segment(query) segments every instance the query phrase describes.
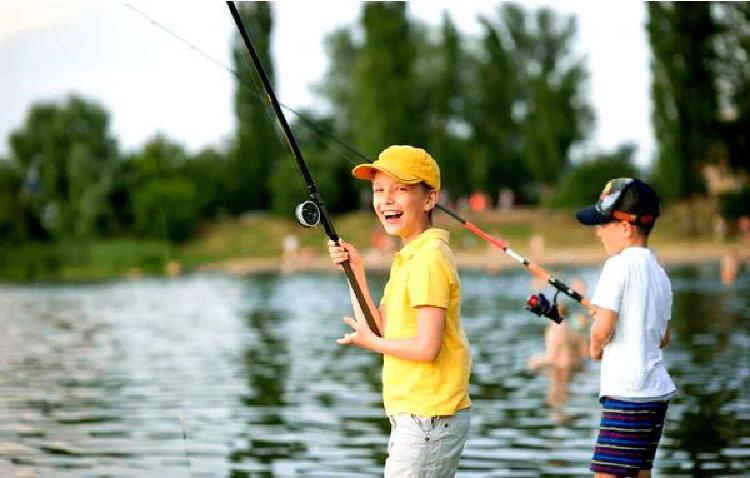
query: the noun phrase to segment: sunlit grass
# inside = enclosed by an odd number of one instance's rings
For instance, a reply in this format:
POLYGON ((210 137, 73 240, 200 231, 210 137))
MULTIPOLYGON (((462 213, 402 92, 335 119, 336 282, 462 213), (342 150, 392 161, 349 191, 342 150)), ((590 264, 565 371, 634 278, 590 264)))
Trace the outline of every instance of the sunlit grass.
MULTIPOLYGON (((307 257, 323 257, 326 252, 326 236, 322 225, 312 229, 304 229, 290 216, 275 216, 263 213, 254 213, 238 218, 223 219, 200 227, 194 239, 182 245, 170 245, 164 241, 128 240, 100 240, 80 243, 32 244, 10 248, 0 248, 0 277, 6 281, 53 280, 76 281, 147 275, 163 275, 175 272, 174 265, 179 264, 180 272, 193 270, 210 264, 244 261, 248 264, 261 263, 274 268, 283 254, 282 240, 287 235, 296 235, 300 249, 307 257)), ((524 255, 532 253, 541 242, 549 260, 558 251, 601 252, 601 246, 592 228, 579 225, 574 218, 574 211, 522 208, 509 211, 490 211, 479 213, 459 211, 461 215, 488 233, 506 242, 511 248, 524 255)), ((660 251, 701 249, 723 247, 732 248, 740 243, 732 236, 723 244, 714 239, 712 224, 715 207, 711 201, 701 201, 693 205, 679 204, 669 207, 657 223, 650 242, 660 251), (694 217, 695 233, 688 233, 688 220, 694 217)), ((372 246, 373 234, 383 230, 373 213, 369 210, 334 216, 332 220, 338 235, 364 251, 372 246)), ((451 231, 451 246, 457 254, 483 254, 490 246, 446 215, 437 211, 434 215, 435 226, 451 231)))

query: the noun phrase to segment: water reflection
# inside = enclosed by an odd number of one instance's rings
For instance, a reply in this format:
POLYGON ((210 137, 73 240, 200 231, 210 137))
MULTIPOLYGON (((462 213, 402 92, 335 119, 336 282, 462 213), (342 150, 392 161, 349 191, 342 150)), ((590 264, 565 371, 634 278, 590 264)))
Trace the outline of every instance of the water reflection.
MULTIPOLYGON (((240 280, 217 277, 127 281, 85 286, 7 286, 0 289, 0 476, 66 477, 381 477, 389 430, 380 399, 380 357, 334 344, 344 327, 340 317, 349 312, 348 294, 342 275, 297 275, 285 277, 269 275, 240 280)), ((598 364, 586 363, 580 371, 567 377, 567 394, 549 393, 555 377, 529 371, 528 358, 544 352, 545 321, 522 310, 529 289, 527 276, 520 272, 490 276, 479 273, 462 273, 463 319, 474 357, 471 392, 474 403, 472 430, 459 473, 461 477, 531 477, 586 476, 598 421, 598 364)), ((741 275, 730 289, 720 285, 717 266, 673 269, 675 300, 672 342, 665 358, 681 391, 670 409, 654 475, 666 477, 750 475, 750 280, 741 275)), ((581 277, 589 284, 596 282, 596 269, 579 268, 560 272, 560 277, 581 277)), ((372 288, 381 290, 385 277, 377 277, 372 288)))
POLYGON ((750 398, 747 392, 750 373, 748 342, 750 328, 748 310, 736 306, 750 296, 746 277, 742 288, 726 288, 717 280, 716 271, 711 267, 681 268, 677 282, 679 293, 675 299, 673 328, 677 333, 680 362, 690 366, 677 367, 673 375, 681 390, 680 397, 674 402, 680 416, 669 429, 669 439, 674 441, 664 455, 669 458, 664 470, 696 476, 739 475, 747 473, 750 454, 747 438, 750 433, 750 398))

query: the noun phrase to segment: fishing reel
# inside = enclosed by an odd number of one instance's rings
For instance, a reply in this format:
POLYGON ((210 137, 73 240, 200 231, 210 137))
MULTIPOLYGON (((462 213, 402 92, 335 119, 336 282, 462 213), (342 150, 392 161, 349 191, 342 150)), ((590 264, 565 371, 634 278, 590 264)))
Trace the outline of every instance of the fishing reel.
POLYGON ((298 205, 295 210, 295 214, 299 223, 304 227, 311 228, 319 224, 321 217, 321 212, 319 207, 313 200, 306 200, 298 205))
POLYGON ((545 317, 560 325, 563 319, 560 313, 557 302, 557 296, 559 292, 558 290, 555 294, 551 303, 542 293, 530 295, 527 300, 526 309, 527 310, 536 315, 541 317, 545 317))

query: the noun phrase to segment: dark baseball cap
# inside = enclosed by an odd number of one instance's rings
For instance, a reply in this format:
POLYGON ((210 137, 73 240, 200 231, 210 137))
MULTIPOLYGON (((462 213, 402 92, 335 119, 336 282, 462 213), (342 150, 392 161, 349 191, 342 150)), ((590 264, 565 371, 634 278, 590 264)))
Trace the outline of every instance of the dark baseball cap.
POLYGON ((646 226, 653 225, 655 220, 660 214, 660 199, 653 189, 645 183, 635 178, 617 178, 609 181, 605 186, 596 204, 579 210, 576 214, 578 221, 585 225, 593 225, 604 224, 614 221, 625 221, 646 226))

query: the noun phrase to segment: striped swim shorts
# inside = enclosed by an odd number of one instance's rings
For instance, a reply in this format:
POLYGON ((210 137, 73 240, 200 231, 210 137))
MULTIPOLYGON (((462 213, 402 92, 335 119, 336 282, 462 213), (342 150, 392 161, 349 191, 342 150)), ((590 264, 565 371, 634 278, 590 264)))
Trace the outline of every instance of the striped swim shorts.
POLYGON ((594 472, 605 473, 621 477, 631 477, 636 475, 639 470, 652 470, 654 457, 661 437, 665 415, 668 407, 669 401, 657 401, 640 403, 618 400, 603 396, 600 400, 602 407, 602 416, 595 450, 590 469, 594 472))

